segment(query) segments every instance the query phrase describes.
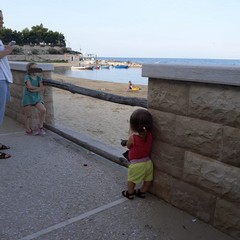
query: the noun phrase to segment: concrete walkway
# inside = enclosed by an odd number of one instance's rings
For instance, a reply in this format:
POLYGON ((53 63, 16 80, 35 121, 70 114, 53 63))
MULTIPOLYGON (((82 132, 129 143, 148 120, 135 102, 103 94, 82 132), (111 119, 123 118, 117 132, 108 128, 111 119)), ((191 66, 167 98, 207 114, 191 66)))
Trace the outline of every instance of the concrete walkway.
POLYGON ((46 136, 25 136, 23 127, 7 117, 0 131, 0 142, 11 146, 11 150, 5 151, 13 155, 8 160, 0 160, 0 240, 28 240, 32 239, 45 240, 93 240, 108 239, 125 240, 130 239, 147 240, 231 240, 231 238, 188 214, 173 207, 148 193, 146 200, 135 198, 132 202, 121 196, 121 191, 126 188, 127 170, 124 166, 118 165, 83 148, 48 130, 46 136))

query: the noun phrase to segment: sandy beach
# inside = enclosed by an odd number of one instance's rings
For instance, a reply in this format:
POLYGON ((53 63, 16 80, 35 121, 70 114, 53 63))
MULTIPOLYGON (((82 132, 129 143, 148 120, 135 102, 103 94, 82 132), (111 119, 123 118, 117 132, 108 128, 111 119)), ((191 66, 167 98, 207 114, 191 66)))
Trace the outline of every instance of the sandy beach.
MULTIPOLYGON (((132 112, 139 107, 135 107, 113 103, 77 94, 73 94, 63 90, 53 88, 54 108, 55 122, 80 132, 117 147, 122 148, 120 144, 120 139, 126 139, 128 135, 129 123, 129 118, 132 112)), ((147 85, 137 85, 142 89, 138 91, 130 91, 127 84, 93 80, 84 79, 67 77, 53 73, 52 79, 64 82, 68 82, 79 86, 111 93, 114 94, 131 97, 136 97, 147 98, 147 85)))

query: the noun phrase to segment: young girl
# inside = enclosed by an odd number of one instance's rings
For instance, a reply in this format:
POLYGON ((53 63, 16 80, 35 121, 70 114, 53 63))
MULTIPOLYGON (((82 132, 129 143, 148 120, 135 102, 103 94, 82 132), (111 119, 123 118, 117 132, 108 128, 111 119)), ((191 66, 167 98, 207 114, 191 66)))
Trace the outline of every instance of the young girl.
MULTIPOLYGON (((130 118, 130 130, 132 133, 126 143, 127 148, 129 149, 128 156, 130 163, 128 170, 128 179, 127 190, 122 192, 123 196, 131 200, 134 199, 134 195, 135 195, 141 198, 145 198, 145 194, 148 190, 151 184, 153 177, 153 164, 150 158, 150 155, 153 141, 151 132, 152 128, 152 117, 150 113, 146 110, 142 109, 136 109, 132 114, 130 118), (141 188, 136 191, 135 188, 136 185, 141 183, 143 181, 141 188)), ((121 145, 125 145, 123 140, 121 145)))
POLYGON ((43 104, 42 101, 41 97, 41 93, 44 89, 44 87, 42 81, 42 77, 37 74, 43 71, 42 70, 41 68, 37 68, 37 64, 30 62, 27 66, 27 74, 24 79, 24 93, 22 102, 24 107, 25 118, 25 122, 26 134, 29 135, 36 135, 38 134, 43 135, 47 132, 43 129, 43 124, 45 120, 46 113, 46 109, 43 104), (31 116, 31 108, 34 107, 38 109, 39 113, 39 121, 38 130, 35 132, 31 129, 29 124, 31 116))

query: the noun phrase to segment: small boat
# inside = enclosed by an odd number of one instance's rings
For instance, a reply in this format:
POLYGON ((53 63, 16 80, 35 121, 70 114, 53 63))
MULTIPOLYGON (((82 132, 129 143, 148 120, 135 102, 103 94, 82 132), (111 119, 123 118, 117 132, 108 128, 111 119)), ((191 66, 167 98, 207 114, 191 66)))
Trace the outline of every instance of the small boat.
POLYGON ((130 66, 126 65, 116 65, 115 68, 122 69, 126 69, 130 66))
POLYGON ((109 69, 110 67, 106 65, 102 65, 101 68, 102 69, 109 69))
POLYGON ((75 66, 77 67, 72 66, 71 69, 71 70, 75 71, 73 70, 93 70, 93 67, 91 66, 75 66))

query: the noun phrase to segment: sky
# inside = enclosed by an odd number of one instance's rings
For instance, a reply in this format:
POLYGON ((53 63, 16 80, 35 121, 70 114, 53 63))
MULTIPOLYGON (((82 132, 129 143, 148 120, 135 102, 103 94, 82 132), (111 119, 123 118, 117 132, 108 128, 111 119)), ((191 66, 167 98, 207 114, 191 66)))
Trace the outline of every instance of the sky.
POLYGON ((65 37, 67 47, 71 47, 74 50, 94 54, 100 57, 134 57, 165 58, 195 58, 218 59, 240 59, 240 0, 128 0, 89 0, 85 1, 77 0, 43 0, 39 1, 25 0, 1 0, 0 8, 3 12, 4 18, 4 26, 13 30, 21 31, 25 28, 31 29, 31 27, 42 24, 45 28, 62 33, 65 37))

